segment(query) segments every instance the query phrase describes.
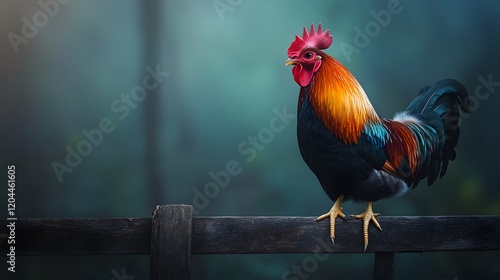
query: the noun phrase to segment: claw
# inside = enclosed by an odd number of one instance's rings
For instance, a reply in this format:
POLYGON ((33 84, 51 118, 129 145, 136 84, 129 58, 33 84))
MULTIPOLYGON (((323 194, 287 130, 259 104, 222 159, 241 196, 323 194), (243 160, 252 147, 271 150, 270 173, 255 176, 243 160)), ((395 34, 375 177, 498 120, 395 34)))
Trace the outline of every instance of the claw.
POLYGON ((368 231, 368 227, 371 220, 379 230, 382 231, 382 229, 380 225, 376 219, 376 217, 380 215, 380 213, 373 213, 372 206, 372 202, 368 202, 368 204, 366 210, 362 213, 358 215, 351 215, 351 217, 364 220, 363 221, 363 226, 364 246, 364 251, 366 251, 369 242, 368 231))
POLYGON ((342 219, 346 219, 346 215, 342 212, 343 208, 341 206, 344 196, 342 195, 338 197, 338 198, 334 204, 330 211, 316 218, 316 221, 319 221, 329 217, 330 219, 330 235, 332 243, 334 244, 335 234, 335 220, 338 216, 342 218, 342 219))

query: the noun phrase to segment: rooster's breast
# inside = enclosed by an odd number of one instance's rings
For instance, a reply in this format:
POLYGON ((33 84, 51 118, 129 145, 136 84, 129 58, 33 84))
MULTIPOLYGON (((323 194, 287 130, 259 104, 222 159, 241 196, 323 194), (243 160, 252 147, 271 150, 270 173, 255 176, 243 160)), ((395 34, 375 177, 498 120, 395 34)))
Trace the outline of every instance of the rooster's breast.
POLYGON ((363 159, 359 153, 359 147, 355 144, 346 144, 341 140, 337 138, 333 132, 329 130, 317 116, 313 107, 309 99, 309 95, 305 94, 302 99, 298 109, 297 130, 297 135, 300 152, 305 162, 317 177, 326 193, 334 200, 341 194, 354 196, 354 187, 367 180, 374 171, 373 167, 363 159))

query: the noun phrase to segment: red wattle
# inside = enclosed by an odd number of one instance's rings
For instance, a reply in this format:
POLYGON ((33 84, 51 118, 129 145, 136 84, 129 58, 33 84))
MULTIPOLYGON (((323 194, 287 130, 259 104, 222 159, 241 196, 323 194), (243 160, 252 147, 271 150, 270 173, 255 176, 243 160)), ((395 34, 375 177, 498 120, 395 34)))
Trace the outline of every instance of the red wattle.
POLYGON ((313 75, 319 68, 321 64, 321 60, 319 60, 314 63, 314 65, 306 64, 306 68, 300 63, 297 64, 293 67, 292 72, 294 79, 299 86, 304 87, 306 87, 311 82, 313 75))

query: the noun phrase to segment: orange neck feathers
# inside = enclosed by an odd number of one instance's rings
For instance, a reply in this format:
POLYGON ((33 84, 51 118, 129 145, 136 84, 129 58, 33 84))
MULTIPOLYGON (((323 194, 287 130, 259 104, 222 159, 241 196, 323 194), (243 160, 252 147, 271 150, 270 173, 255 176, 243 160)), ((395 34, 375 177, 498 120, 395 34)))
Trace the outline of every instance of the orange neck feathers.
POLYGON ((380 120, 362 87, 353 75, 338 61, 322 52, 322 65, 317 71, 310 87, 310 99, 317 115, 330 130, 334 133, 336 137, 344 141, 345 144, 357 143, 360 136, 365 126, 372 124, 379 123, 380 120))

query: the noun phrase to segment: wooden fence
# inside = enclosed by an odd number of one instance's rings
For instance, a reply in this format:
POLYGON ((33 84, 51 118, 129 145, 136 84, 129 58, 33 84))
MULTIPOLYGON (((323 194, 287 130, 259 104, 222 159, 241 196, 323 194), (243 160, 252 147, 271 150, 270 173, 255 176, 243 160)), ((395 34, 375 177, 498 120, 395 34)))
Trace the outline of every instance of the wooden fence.
MULTIPOLYGON (((296 253, 363 253, 361 222, 337 221, 338 236, 335 245, 331 244, 328 233, 329 222, 315 222, 313 217, 192 217, 192 205, 167 205, 157 207, 152 218, 60 219, 17 219, 16 224, 16 256, 94 255, 150 255, 150 279, 158 280, 173 279, 190 279, 191 267, 191 254, 255 254, 296 253)), ((394 253, 401 252, 500 250, 500 216, 453 216, 449 217, 378 217, 385 231, 381 232, 370 226, 370 243, 365 253, 375 253, 373 279, 392 279, 394 253)), ((0 248, 3 255, 7 253, 7 240, 9 233, 6 220, 0 220, 0 248)))

